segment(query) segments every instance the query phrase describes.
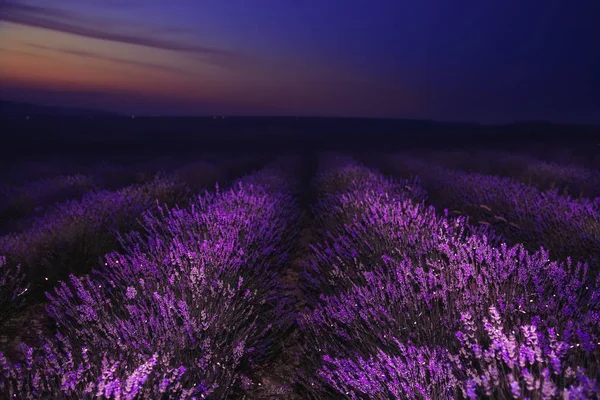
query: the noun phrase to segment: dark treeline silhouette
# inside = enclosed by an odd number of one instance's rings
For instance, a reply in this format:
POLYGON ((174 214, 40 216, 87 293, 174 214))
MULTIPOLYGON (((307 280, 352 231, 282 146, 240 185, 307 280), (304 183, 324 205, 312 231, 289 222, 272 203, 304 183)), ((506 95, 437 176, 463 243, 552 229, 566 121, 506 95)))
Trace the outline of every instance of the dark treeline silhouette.
POLYGON ((239 154, 254 152, 277 153, 300 150, 380 151, 389 152, 410 148, 429 148, 433 149, 454 148, 460 149, 480 147, 531 152, 543 157, 546 151, 568 148, 580 155, 586 164, 595 165, 600 151, 600 126, 555 124, 539 122, 529 122, 501 125, 485 125, 470 123, 446 123, 423 120, 405 120, 320 118, 212 117, 201 118, 195 117, 56 117, 38 116, 29 118, 4 118, 0 120, 3 127, 1 152, 4 161, 51 155, 62 155, 78 158, 100 153, 127 156, 134 154, 148 156, 170 154, 192 154, 200 152, 239 154))

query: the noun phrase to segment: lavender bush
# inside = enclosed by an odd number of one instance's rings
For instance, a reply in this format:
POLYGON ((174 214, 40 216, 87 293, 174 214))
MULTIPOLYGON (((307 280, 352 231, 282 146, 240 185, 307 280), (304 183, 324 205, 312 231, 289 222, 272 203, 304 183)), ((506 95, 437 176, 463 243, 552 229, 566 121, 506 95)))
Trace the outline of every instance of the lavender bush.
MULTIPOLYGON (((299 384, 308 395, 315 398, 332 397, 363 398, 456 398, 459 394, 474 393, 465 371, 466 363, 457 361, 457 354, 462 354, 466 345, 458 340, 455 334, 461 327, 464 315, 484 315, 490 307, 498 307, 506 327, 537 325, 541 329, 550 329, 560 334, 569 351, 564 354, 563 363, 579 373, 569 385, 555 378, 557 390, 576 392, 581 385, 588 394, 596 390, 594 376, 598 373, 600 304, 599 282, 587 276, 587 264, 550 261, 548 252, 543 249, 531 254, 522 246, 492 246, 483 233, 468 229, 467 221, 446 217, 436 218, 434 212, 400 197, 396 203, 387 197, 366 194, 361 202, 330 202, 320 210, 326 219, 339 206, 338 213, 345 213, 344 205, 348 206, 346 218, 355 214, 371 218, 351 219, 338 228, 338 236, 314 248, 306 275, 312 304, 301 316, 299 322, 303 334, 305 351, 304 366, 299 372, 299 384), (431 370, 423 369, 423 376, 411 375, 399 376, 389 370, 395 366, 408 365, 405 347, 435 356, 420 357, 422 365, 434 365, 431 370), (395 222, 394 228, 387 231, 376 228, 385 222, 395 222), (357 212, 357 204, 362 204, 363 213, 357 212), (379 250, 372 245, 372 241, 380 245, 379 250), (415 387, 406 382, 417 382, 415 387)), ((541 386, 534 388, 530 398, 543 398, 541 386)), ((506 375, 499 379, 504 385, 510 377, 506 375)))
MULTIPOLYGON (((324 365, 318 372, 319 380, 329 386, 337 392, 337 396, 352 399, 444 399, 456 398, 461 394, 462 385, 459 379, 455 376, 451 357, 444 348, 429 348, 403 344, 397 341, 397 349, 393 356, 380 350, 374 355, 367 358, 346 359, 334 358, 327 355, 323 356, 324 365)), ((320 385, 318 381, 310 383, 312 387, 320 385)))
POLYGON ((461 345, 457 358, 458 368, 466 374, 466 380, 463 390, 464 397, 471 399, 479 398, 483 395, 495 398, 510 398, 551 399, 560 397, 571 399, 587 399, 596 398, 600 393, 597 380, 590 377, 584 367, 571 361, 581 344, 569 345, 568 338, 560 334, 554 329, 541 330, 536 324, 512 325, 507 329, 499 311, 493 307, 489 308, 489 317, 482 317, 482 324, 477 322, 469 312, 462 315, 463 329, 456 333, 461 345))
POLYGON ((278 273, 285 262, 294 236, 297 207, 283 184, 279 192, 275 188, 278 182, 290 181, 270 169, 253 176, 243 179, 229 191, 201 195, 187 209, 162 207, 157 215, 147 211, 142 218, 143 233, 133 233, 121 236, 126 252, 107 254, 105 266, 93 276, 71 277, 69 283, 63 282, 49 296, 48 312, 57 323, 60 335, 48 341, 43 350, 24 350, 28 367, 33 372, 24 377, 19 366, 6 361, 4 368, 6 380, 1 388, 8 395, 34 396, 40 393, 68 397, 102 395, 106 397, 145 398, 224 398, 256 386, 252 369, 274 354, 277 336, 288 330, 293 320, 293 311, 278 280, 278 273), (258 182, 276 177, 275 183, 261 186, 258 182), (69 360, 66 367, 54 363, 56 359, 69 360))
POLYGON ((89 269, 89 264, 94 262, 101 255, 112 248, 115 242, 114 230, 127 228, 126 223, 135 222, 135 217, 152 205, 158 199, 162 201, 173 201, 185 196, 185 187, 180 183, 160 176, 146 185, 135 185, 114 192, 106 191, 94 192, 86 195, 80 200, 75 200, 63 203, 51 212, 44 215, 35 221, 30 228, 20 233, 13 233, 0 237, 0 252, 6 254, 8 262, 21 263, 34 284, 47 286, 47 282, 54 282, 63 272, 77 268, 89 269), (68 262, 71 258, 78 264, 68 262))

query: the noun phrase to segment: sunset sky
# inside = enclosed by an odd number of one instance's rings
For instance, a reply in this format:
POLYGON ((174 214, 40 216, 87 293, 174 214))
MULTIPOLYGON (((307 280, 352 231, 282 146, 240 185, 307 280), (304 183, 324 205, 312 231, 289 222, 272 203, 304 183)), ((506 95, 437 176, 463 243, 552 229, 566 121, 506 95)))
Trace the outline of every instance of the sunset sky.
POLYGON ((600 123, 600 1, 468 0, 346 0, 0 0, 0 99, 48 105, 73 106, 147 115, 293 115, 422 118, 487 122, 509 122, 517 120, 540 120, 600 123))

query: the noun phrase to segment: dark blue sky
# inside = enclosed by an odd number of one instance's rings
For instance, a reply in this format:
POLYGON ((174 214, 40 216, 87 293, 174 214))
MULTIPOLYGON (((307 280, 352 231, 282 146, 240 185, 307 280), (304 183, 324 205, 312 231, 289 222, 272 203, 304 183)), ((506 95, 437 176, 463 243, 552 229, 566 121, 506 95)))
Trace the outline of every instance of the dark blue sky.
POLYGON ((240 0, 155 0, 0 0, 0 94, 1 98, 57 105, 94 107, 137 114, 316 115, 426 118, 488 122, 541 119, 556 121, 600 123, 600 23, 600 1, 463 0, 425 0, 410 2, 379 0, 336 1, 240 0))

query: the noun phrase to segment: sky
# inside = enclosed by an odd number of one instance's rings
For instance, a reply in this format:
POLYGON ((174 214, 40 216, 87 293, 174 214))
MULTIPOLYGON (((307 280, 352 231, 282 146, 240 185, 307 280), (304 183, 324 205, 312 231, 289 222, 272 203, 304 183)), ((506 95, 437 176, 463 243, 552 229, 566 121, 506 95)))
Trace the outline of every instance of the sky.
POLYGON ((0 0, 0 99, 48 105, 101 109, 129 114, 150 115, 264 115, 410 118, 491 123, 527 120, 586 123, 600 123, 600 11, 600 1, 594 0, 421 0, 415 1, 375 0, 0 0))

